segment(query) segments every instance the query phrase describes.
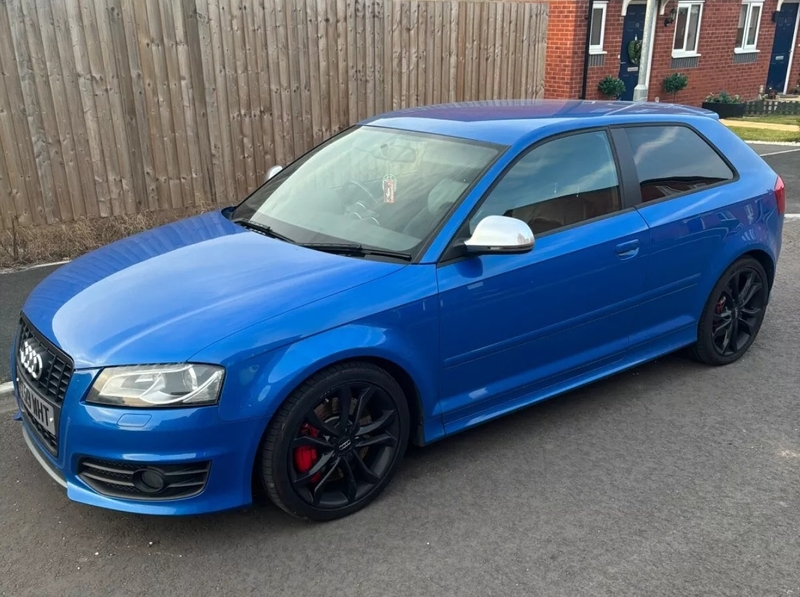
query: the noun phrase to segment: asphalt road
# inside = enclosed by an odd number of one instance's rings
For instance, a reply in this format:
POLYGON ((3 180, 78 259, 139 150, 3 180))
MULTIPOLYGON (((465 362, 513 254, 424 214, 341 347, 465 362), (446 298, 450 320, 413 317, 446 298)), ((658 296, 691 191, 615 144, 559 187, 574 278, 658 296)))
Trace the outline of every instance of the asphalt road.
POLYGON ((772 168, 781 175, 785 183, 787 191, 787 213, 800 214, 800 147, 796 146, 757 144, 751 144, 752 148, 768 162, 772 168))
MULTIPOLYGON (((582 595, 800 595, 800 430, 798 344, 800 333, 800 221, 789 221, 784 232, 784 247, 772 302, 759 338, 742 361, 724 368, 706 368, 676 354, 422 449, 412 449, 390 488, 366 510, 345 520, 324 524, 297 523, 269 505, 217 515, 171 519, 129 515, 73 504, 36 463, 22 441, 20 424, 0 409, 0 595, 12 597, 143 595, 415 596, 582 595)), ((42 269, 0 277, 3 305, 0 333, 6 334, 30 285, 42 269)))
POLYGON ((553 595, 557 596, 800 595, 800 430, 798 344, 800 333, 800 222, 787 223, 782 260, 769 314, 757 342, 740 362, 725 368, 706 368, 679 356, 669 357, 411 453, 388 491, 369 508, 345 520, 324 524, 300 524, 268 505, 224 514, 176 519, 151 518, 99 510, 69 502, 27 451, 10 411, 0 417, 0 594, 14 597, 140 595, 417 596, 553 595))
POLYGON ((13 273, 0 273, 0 383, 10 380, 10 351, 19 321, 19 314, 25 300, 34 287, 50 273, 56 270, 57 266, 35 268, 13 273))

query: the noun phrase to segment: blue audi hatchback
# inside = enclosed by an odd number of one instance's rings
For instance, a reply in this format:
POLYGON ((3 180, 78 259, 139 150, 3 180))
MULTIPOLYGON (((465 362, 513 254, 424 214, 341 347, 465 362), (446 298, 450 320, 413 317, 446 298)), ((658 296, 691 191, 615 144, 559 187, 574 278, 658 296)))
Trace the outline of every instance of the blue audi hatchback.
POLYGON ((343 132, 282 169, 272 168, 265 183, 238 205, 145 232, 83 256, 54 272, 33 291, 23 308, 11 358, 26 443, 40 464, 78 502, 137 513, 194 514, 248 505, 260 484, 274 504, 300 518, 327 520, 349 515, 372 501, 390 482, 409 442, 423 445, 684 347, 709 366, 732 364, 751 347, 765 316, 779 256, 785 203, 784 184, 772 169, 707 111, 664 104, 536 101, 458 104, 412 109, 374 117, 343 132))

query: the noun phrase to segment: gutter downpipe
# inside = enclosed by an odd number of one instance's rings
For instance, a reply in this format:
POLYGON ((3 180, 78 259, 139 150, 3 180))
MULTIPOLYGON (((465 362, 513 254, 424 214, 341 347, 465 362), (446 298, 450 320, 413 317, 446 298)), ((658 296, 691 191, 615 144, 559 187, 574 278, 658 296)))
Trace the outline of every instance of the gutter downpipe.
POLYGON ((580 99, 586 100, 589 59, 589 49, 591 38, 591 24, 594 5, 594 0, 589 0, 588 5, 588 12, 586 18, 587 27, 584 50, 584 59, 583 66, 582 83, 580 99))
POLYGON ((633 102, 646 102, 648 98, 648 86, 650 66, 654 36, 654 23, 658 9, 658 0, 648 0, 646 6, 646 10, 640 63, 638 75, 638 81, 633 94, 633 102))

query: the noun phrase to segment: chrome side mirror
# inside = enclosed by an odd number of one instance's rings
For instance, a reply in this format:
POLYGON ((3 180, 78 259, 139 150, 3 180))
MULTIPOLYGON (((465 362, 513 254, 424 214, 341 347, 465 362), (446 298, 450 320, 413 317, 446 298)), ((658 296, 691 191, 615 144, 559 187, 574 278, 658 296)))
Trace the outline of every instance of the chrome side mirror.
POLYGON ((464 242, 467 252, 471 254, 510 253, 524 253, 533 249, 535 240, 530 227, 524 222, 515 218, 504 216, 492 215, 484 218, 478 223, 471 237, 464 242))
POLYGON ((268 170, 265 177, 264 182, 266 182, 272 178, 280 172, 283 168, 283 167, 279 165, 275 165, 268 169, 268 170))

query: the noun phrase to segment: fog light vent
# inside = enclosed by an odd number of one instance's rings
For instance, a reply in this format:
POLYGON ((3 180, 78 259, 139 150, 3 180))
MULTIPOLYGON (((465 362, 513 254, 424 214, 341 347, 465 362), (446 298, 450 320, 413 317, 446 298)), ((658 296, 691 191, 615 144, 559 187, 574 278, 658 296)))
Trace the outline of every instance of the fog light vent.
POLYGON ((165 500, 191 497, 202 492, 207 482, 210 469, 210 461, 205 461, 177 464, 154 464, 84 458, 79 462, 78 473, 79 478, 98 493, 111 497, 138 500, 165 500))
POLYGON ((167 482, 161 472, 156 469, 152 469, 148 468, 135 471, 132 477, 134 487, 140 491, 147 494, 157 494, 164 490, 167 486, 167 482))

